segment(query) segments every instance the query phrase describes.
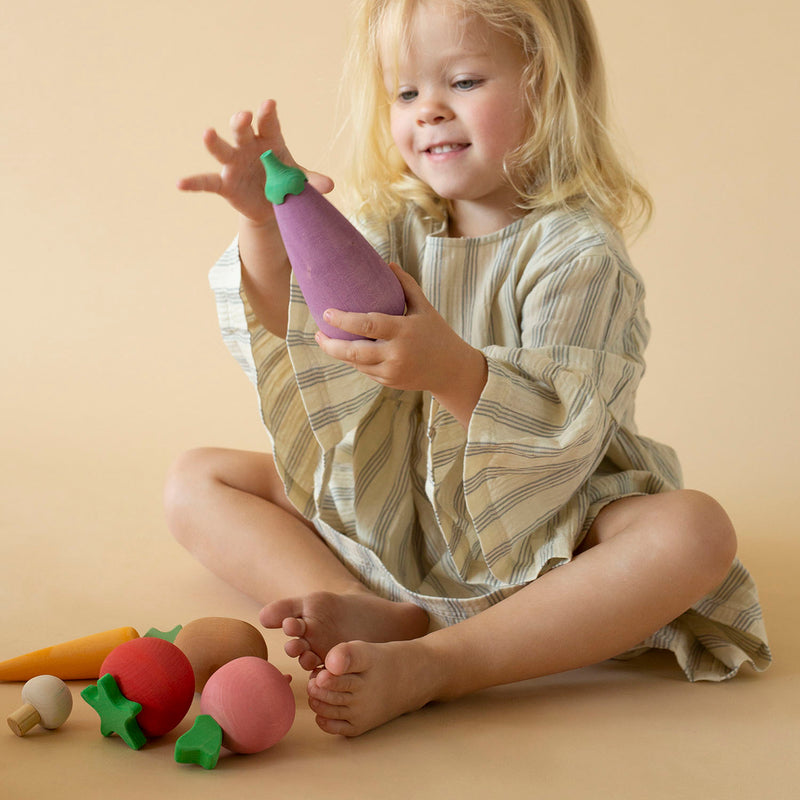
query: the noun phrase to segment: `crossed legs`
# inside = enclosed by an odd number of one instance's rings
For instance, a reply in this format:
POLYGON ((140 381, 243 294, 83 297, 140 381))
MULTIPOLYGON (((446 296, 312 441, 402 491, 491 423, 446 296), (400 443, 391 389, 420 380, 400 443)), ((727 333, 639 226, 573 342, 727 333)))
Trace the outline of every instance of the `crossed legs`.
POLYGON ((412 604, 396 604, 373 595, 349 572, 287 502, 270 456, 204 449, 187 454, 174 467, 167 485, 168 520, 176 538, 216 573, 265 604, 260 619, 266 627, 281 628, 290 637, 285 650, 311 672, 308 685, 309 702, 323 731, 352 737, 434 700, 454 699, 491 686, 542 676, 596 663, 627 650, 682 613, 723 580, 735 555, 735 534, 724 510, 709 497, 693 490, 626 498, 608 505, 599 515, 573 561, 544 575, 505 600, 456 625, 429 633, 426 614, 412 604))
POLYGON ((282 627, 294 639, 287 644, 287 652, 309 670, 319 666, 325 653, 339 642, 357 638, 377 642, 418 637, 428 631, 428 615, 414 604, 394 603, 374 595, 338 560, 318 535, 312 525, 299 514, 287 498, 270 454, 211 448, 203 448, 184 453, 172 466, 165 485, 165 506, 168 524, 175 538, 214 574, 265 605, 275 602, 268 627, 282 627))

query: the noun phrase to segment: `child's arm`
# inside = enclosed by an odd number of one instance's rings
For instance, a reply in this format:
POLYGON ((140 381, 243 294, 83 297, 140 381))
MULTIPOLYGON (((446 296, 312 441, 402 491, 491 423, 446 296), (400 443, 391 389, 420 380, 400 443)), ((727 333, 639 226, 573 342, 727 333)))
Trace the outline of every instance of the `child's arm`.
POLYGON ((394 316, 376 313, 361 314, 331 309, 325 312, 327 323, 349 332, 362 335, 374 340, 347 341, 330 338, 318 331, 317 342, 327 354, 351 365, 380 384, 396 389, 429 391, 466 429, 486 383, 488 370, 484 355, 461 338, 428 301, 416 281, 396 265, 391 264, 405 291, 407 309, 406 316, 394 316))
MULTIPOLYGON (((239 251, 242 264, 242 283, 250 305, 263 327, 281 338, 286 335, 291 270, 271 205, 264 196, 264 170, 259 158, 264 151, 272 148, 284 162, 295 165, 282 136, 274 102, 270 100, 262 104, 257 113, 253 130, 253 115, 249 112, 239 112, 231 120, 233 143, 226 142, 212 128, 205 132, 203 141, 207 149, 221 165, 221 172, 195 175, 178 181, 178 188, 184 191, 201 191, 215 193, 226 199, 240 213, 239 238, 239 251)), ((331 191, 332 182, 324 176, 309 174, 309 181, 321 192, 331 191)))

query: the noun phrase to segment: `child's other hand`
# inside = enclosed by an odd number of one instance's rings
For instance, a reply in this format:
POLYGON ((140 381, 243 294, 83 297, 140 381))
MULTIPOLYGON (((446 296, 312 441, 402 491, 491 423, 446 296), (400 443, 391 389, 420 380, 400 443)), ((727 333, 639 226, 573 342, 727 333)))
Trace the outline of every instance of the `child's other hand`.
POLYGON ((347 332, 361 335, 373 340, 338 340, 317 332, 316 339, 322 350, 332 357, 347 363, 379 383, 395 389, 429 391, 466 426, 486 382, 487 368, 483 354, 462 339, 429 302, 415 280, 393 263, 392 268, 403 286, 407 307, 406 316, 395 316, 378 313, 356 313, 330 309, 325 312, 326 322, 347 332))
MULTIPOLYGON (((261 105, 254 120, 252 112, 242 110, 231 118, 232 144, 221 138, 214 129, 207 129, 203 138, 206 148, 222 166, 221 172, 200 174, 181 179, 177 185, 182 191, 198 191, 215 193, 226 199, 242 215, 257 225, 269 222, 273 217, 272 207, 264 195, 265 172, 259 156, 271 148, 284 163, 299 167, 289 152, 282 135, 274 101, 270 99, 261 105)), ((309 182, 321 193, 329 192, 334 186, 328 177, 308 172, 309 182)))

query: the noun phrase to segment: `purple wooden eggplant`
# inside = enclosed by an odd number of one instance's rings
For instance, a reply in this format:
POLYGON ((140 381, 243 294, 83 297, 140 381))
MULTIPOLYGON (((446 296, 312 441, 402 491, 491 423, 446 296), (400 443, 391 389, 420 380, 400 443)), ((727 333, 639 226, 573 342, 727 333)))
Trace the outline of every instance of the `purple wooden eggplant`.
POLYGON ((260 157, 266 171, 265 195, 273 205, 278 225, 293 271, 313 318, 322 332, 333 338, 352 340, 362 338, 331 326, 322 319, 323 312, 329 308, 358 312, 379 312, 392 315, 402 315, 405 310, 405 299, 401 284, 388 265, 367 241, 339 211, 307 182, 301 170, 284 164, 269 150, 260 157))

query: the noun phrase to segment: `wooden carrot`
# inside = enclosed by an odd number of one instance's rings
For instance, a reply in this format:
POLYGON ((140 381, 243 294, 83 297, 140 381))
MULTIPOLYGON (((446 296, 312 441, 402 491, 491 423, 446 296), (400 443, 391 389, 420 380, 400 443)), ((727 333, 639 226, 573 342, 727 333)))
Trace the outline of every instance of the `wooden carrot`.
POLYGON ((108 654, 120 644, 140 636, 133 627, 121 627, 72 640, 34 651, 0 663, 0 680, 5 681, 27 680, 41 674, 53 675, 64 680, 94 680, 98 678, 101 665, 108 654))

